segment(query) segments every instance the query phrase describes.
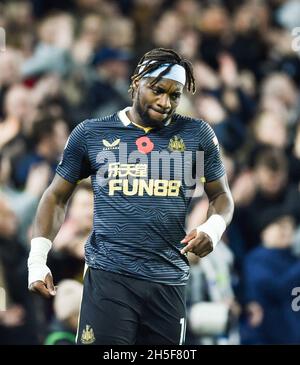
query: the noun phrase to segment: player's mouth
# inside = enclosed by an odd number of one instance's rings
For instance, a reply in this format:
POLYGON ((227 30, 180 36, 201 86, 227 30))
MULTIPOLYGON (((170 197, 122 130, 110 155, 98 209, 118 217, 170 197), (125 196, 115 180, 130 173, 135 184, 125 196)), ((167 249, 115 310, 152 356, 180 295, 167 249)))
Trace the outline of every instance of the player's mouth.
POLYGON ((155 120, 156 118, 160 119, 163 119, 167 117, 170 113, 170 111, 168 111, 152 108, 154 107, 151 107, 149 108, 152 115, 155 116, 155 120))

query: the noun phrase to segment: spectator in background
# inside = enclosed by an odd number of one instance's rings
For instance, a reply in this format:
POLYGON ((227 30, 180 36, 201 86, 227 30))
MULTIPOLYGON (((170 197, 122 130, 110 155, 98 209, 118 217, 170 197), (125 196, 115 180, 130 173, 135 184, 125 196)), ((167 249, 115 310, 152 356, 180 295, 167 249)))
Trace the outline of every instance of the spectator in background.
POLYGON ((182 20, 179 15, 175 12, 170 10, 170 11, 163 13, 160 17, 156 27, 155 28, 153 34, 153 44, 158 47, 168 48, 172 48, 176 45, 178 38, 177 38, 179 33, 180 35, 183 29, 183 24, 182 20), (172 31, 169 30, 172 29, 172 31))
POLYGON ((243 206, 238 206, 235 215, 235 223, 240 230, 244 241, 245 250, 249 250, 257 245, 259 241, 259 229, 261 216, 279 207, 284 207, 289 209, 294 216, 297 222, 299 222, 300 214, 300 193, 298 187, 289 184, 287 180, 288 176, 288 162, 284 153, 279 149, 275 149, 271 147, 262 147, 258 151, 255 157, 254 167, 253 171, 254 177, 253 181, 256 186, 256 191, 250 202, 243 206))
POLYGON ((296 185, 300 185, 300 118, 295 129, 295 135, 294 142, 293 142, 289 151, 289 180, 296 185))
POLYGON ((96 73, 96 77, 89 89, 85 104, 95 117, 100 117, 111 113, 117 109, 124 108, 129 102, 128 90, 129 86, 129 66, 130 54, 126 51, 115 48, 106 47, 99 50, 94 56, 92 63, 95 68, 96 73))
POLYGON ((218 60, 220 55, 226 49, 225 44, 228 37, 230 24, 229 18, 229 14, 223 5, 217 4, 208 5, 208 6, 202 8, 202 9, 199 21, 199 26, 201 33, 201 39, 199 52, 201 57, 206 64, 210 65, 214 70, 218 69, 219 64, 218 60))
POLYGON ((285 73, 272 73, 262 80, 261 88, 262 98, 261 96, 262 104, 265 105, 265 109, 277 114, 279 112, 280 117, 285 119, 288 125, 292 125, 296 122, 300 115, 299 98, 299 91, 297 91, 295 84, 291 78, 285 73))
POLYGON ((246 69, 251 70, 257 79, 262 78, 263 74, 262 66, 268 55, 268 48, 265 35, 269 25, 269 10, 266 4, 262 3, 258 4, 250 1, 246 1, 239 4, 232 18, 232 24, 234 29, 233 38, 228 46, 228 49, 237 63, 240 69, 246 69))
POLYGON ((219 54, 218 59, 219 70, 217 72, 203 63, 196 63, 195 73, 197 80, 200 85, 202 90, 196 96, 194 102, 197 116, 205 120, 209 120, 221 144, 226 152, 233 153, 240 149, 245 142, 247 130, 247 126, 253 115, 255 106, 254 100, 250 93, 245 88, 239 74, 236 63, 230 54, 224 52, 219 54))
POLYGON ((55 15, 49 16, 44 19, 39 27, 38 36, 39 34, 39 42, 34 50, 33 55, 24 62, 21 68, 22 75, 24 78, 35 77, 45 73, 57 73, 60 75, 65 76, 69 71, 71 67, 70 49, 73 41, 73 37, 74 25, 72 16, 66 13, 60 13, 55 15))
POLYGON ((288 142, 288 138, 287 121, 283 119, 281 115, 273 112, 263 112, 257 116, 253 126, 255 139, 256 144, 260 144, 272 146, 284 150, 287 146, 288 142), (276 133, 273 132, 276 131, 276 133))
POLYGON ((21 77, 20 76, 20 67, 22 63, 22 56, 20 51, 11 48, 7 48, 6 51, 1 53, 0 62, 0 71, 1 69, 0 76, 0 119, 4 118, 4 113, 6 113, 4 110, 4 97, 9 88, 14 84, 19 82, 21 77))
POLYGON ((7 156, 11 157, 18 153, 23 152, 26 148, 26 137, 24 132, 26 129, 27 125, 33 118, 34 114, 34 110, 28 90, 22 85, 15 85, 9 89, 5 95, 4 104, 4 109, 5 115, 4 119, 0 124, 0 149, 5 152, 7 156))
POLYGON ((131 50, 135 40, 134 26, 131 20, 127 18, 119 16, 117 16, 110 19, 110 21, 106 23, 104 30, 104 38, 103 43, 108 47, 125 51, 129 51, 131 50))
POLYGON ((44 118, 34 123, 32 133, 32 151, 21 157, 19 156, 13 163, 13 172, 12 176, 17 187, 23 187, 27 179, 30 169, 34 164, 38 164, 42 162, 47 164, 52 171, 54 172, 67 139, 68 135, 68 128, 66 123, 64 120, 49 118, 44 118))
POLYGON ((81 296, 82 298, 83 285, 73 280, 62 280, 58 285, 56 296, 54 300, 54 317, 49 326, 49 332, 44 342, 45 345, 75 345, 75 338, 80 308, 81 296))
POLYGON ((262 244, 249 253, 245 258, 243 282, 244 284, 244 297, 247 310, 246 323, 242 330, 242 343, 247 344, 299 344, 300 340, 300 334, 299 330, 300 322, 300 312, 293 311, 292 305, 292 289, 299 286, 300 270, 300 264, 299 257, 294 256, 291 251, 291 247, 295 230, 295 222, 292 212, 282 207, 273 207, 273 210, 260 215, 260 240, 262 244))
POLYGON ((0 265, 1 287, 5 289, 6 293, 6 311, 0 312, 0 340, 1 344, 33 345, 38 344, 38 337, 36 317, 34 311, 34 307, 31 298, 26 289, 26 272, 27 268, 26 261, 28 252, 21 244, 16 237, 17 229, 17 220, 15 215, 9 205, 7 200, 3 194, 0 194, 0 265))
POLYGON ((148 50, 149 46, 153 44, 153 39, 149 40, 149 35, 154 34, 154 29, 152 29, 157 27, 156 20, 159 19, 162 12, 162 9, 164 4, 164 0, 139 0, 134 2, 134 6, 131 12, 131 18, 135 25, 135 47, 137 58, 148 50))
POLYGON ((19 242, 23 244, 27 249, 28 231, 30 226, 31 226, 38 203, 43 191, 47 187, 51 174, 50 167, 43 163, 32 166, 28 174, 24 190, 18 190, 10 186, 8 179, 11 167, 10 162, 5 156, 0 157, 0 190, 4 195, 8 202, 18 221, 18 227, 17 234, 19 242))
POLYGON ((92 56, 96 49, 100 47, 103 41, 104 23, 104 19, 98 15, 92 14, 84 17, 82 21, 80 33, 78 38, 77 38, 72 46, 72 53, 75 63, 87 65, 92 56))

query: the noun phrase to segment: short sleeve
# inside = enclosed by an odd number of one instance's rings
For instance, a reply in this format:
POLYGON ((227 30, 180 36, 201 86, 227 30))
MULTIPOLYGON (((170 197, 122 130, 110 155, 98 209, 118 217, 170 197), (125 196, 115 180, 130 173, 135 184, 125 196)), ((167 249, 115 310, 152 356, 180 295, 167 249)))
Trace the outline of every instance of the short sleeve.
POLYGON ((84 122, 82 122, 72 131, 67 141, 64 149, 62 158, 56 169, 56 173, 71 183, 76 184, 80 180, 86 178, 91 175, 90 163, 89 163, 86 145, 84 122))
POLYGON ((216 180, 223 176, 225 173, 225 168, 221 159, 219 144, 218 140, 212 128, 208 124, 204 122, 203 124, 201 136, 202 140, 202 147, 204 151, 204 173, 205 181, 208 182, 216 180))

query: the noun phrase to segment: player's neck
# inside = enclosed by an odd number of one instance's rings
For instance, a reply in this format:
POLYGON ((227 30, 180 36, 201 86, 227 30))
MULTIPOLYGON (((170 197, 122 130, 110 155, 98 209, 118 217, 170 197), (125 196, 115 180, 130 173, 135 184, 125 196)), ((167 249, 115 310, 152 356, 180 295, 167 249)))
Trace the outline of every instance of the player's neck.
POLYGON ((126 113, 130 121, 134 124, 139 126, 143 128, 148 128, 153 126, 146 125, 148 124, 144 122, 137 111, 136 111, 134 107, 130 107, 130 108, 126 113))
POLYGON ((126 112, 127 116, 131 123, 143 129, 148 132, 150 130, 154 129, 158 129, 162 128, 170 123, 171 119, 164 123, 160 125, 152 125, 148 123, 143 120, 138 112, 134 107, 130 107, 126 112))

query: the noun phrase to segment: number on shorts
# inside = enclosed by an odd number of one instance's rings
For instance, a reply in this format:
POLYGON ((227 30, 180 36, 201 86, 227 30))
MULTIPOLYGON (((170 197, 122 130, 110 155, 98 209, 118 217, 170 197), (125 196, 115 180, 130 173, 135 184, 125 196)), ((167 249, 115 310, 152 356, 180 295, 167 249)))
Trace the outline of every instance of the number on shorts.
POLYGON ((183 316, 180 320, 180 324, 181 328, 180 337, 179 345, 183 345, 183 344, 185 340, 186 324, 185 318, 183 316))

